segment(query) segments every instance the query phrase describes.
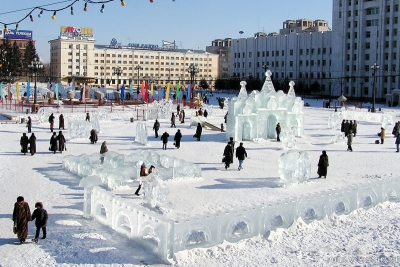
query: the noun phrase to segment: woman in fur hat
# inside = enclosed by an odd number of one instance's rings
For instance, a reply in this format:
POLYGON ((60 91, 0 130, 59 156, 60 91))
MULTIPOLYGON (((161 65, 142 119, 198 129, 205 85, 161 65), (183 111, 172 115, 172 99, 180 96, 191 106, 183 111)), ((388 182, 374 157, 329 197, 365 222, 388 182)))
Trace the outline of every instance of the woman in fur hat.
POLYGON ((14 224, 14 228, 16 231, 17 236, 20 241, 21 244, 24 243, 27 237, 28 233, 28 223, 31 219, 31 214, 30 210, 29 205, 26 201, 25 203, 23 196, 19 196, 16 203, 14 204, 13 217, 14 224))

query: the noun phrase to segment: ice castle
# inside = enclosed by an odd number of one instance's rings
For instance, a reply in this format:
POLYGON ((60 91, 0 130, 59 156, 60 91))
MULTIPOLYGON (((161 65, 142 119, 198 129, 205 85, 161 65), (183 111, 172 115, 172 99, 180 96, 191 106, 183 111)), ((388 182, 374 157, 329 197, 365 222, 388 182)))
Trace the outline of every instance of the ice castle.
POLYGON ((293 80, 289 84, 290 87, 287 95, 280 91, 276 92, 271 79, 271 71, 266 71, 266 79, 261 91, 259 92, 255 90, 248 95, 246 89, 246 82, 242 80, 239 96, 231 99, 228 106, 227 127, 226 133, 228 140, 231 136, 237 141, 250 141, 257 138, 262 138, 267 139, 276 138, 276 134, 275 127, 279 121, 282 128, 287 127, 293 127, 295 136, 300 136, 303 134, 304 126, 303 101, 300 97, 295 96, 293 80))

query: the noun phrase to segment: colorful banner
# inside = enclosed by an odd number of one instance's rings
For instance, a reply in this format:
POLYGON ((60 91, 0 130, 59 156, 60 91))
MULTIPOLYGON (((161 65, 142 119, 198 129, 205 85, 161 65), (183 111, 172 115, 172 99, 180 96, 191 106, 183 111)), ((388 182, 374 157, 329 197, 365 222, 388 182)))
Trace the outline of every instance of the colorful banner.
POLYGON ((151 97, 152 96, 154 96, 154 83, 151 83, 150 90, 151 97))
POLYGON ((169 99, 170 89, 170 83, 168 83, 167 86, 165 99, 168 100, 169 99))
POLYGON ((187 92, 187 100, 190 100, 190 90, 191 92, 190 88, 191 90, 191 85, 189 84, 188 83, 187 92))
POLYGON ((145 85, 144 80, 141 85, 140 94, 143 98, 144 97, 145 85))
POLYGON ((145 101, 148 102, 149 96, 149 84, 147 83, 145 87, 145 101))
POLYGON ((194 85, 191 84, 190 87, 190 100, 194 99, 193 98, 194 90, 194 85))
POLYGON ((16 82, 15 85, 16 96, 16 100, 19 101, 19 82, 16 82))
POLYGON ((59 99, 58 94, 58 84, 56 84, 55 87, 55 99, 58 100, 59 100, 58 97, 59 99))
POLYGON ((179 81, 176 85, 175 92, 176 99, 179 99, 180 95, 180 86, 179 81))
POLYGON ((30 101, 30 82, 27 82, 26 91, 26 95, 27 99, 26 102, 29 103, 30 101))
POLYGON ((121 93, 120 97, 121 101, 124 101, 125 95, 125 85, 123 84, 121 88, 121 93))

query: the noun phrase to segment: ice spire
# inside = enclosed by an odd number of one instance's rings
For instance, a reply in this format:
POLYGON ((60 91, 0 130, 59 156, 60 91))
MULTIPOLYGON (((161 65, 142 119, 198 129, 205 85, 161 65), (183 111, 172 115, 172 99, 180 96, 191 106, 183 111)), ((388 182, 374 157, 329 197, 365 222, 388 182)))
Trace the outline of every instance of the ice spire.
POLYGON ((246 81, 241 81, 240 83, 241 87, 238 97, 239 98, 247 98, 246 81))
POLYGON ((287 95, 289 97, 296 97, 294 89, 294 85, 295 85, 294 81, 290 81, 289 83, 289 87, 290 87, 288 92, 287 95))
POLYGON ((266 77, 265 81, 261 90, 261 92, 267 93, 274 92, 275 92, 275 89, 271 80, 271 76, 272 74, 270 70, 267 70, 265 73, 266 77))

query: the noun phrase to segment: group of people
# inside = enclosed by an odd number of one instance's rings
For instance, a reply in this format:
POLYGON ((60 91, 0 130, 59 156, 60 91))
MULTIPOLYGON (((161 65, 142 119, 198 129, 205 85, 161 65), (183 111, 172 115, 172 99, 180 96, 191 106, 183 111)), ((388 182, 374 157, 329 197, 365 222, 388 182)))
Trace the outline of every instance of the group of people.
POLYGON ((22 152, 25 156, 29 150, 32 156, 36 153, 36 138, 34 133, 31 133, 31 135, 28 139, 28 137, 25 132, 23 135, 20 140, 21 150, 21 154, 22 152))
POLYGON ((50 139, 50 145, 49 150, 53 152, 55 155, 56 151, 60 151, 62 154, 62 151, 66 150, 66 140, 61 130, 58 135, 54 131, 50 139))
MULTIPOLYGON (((233 157, 235 150, 235 142, 231 136, 229 141, 224 149, 222 162, 226 163, 225 164, 225 169, 228 169, 233 162, 234 157, 233 157)), ((240 142, 239 146, 236 150, 236 158, 238 158, 239 163, 238 168, 239 172, 243 167, 243 162, 247 156, 247 153, 244 147, 242 142, 240 142)))
POLYGON ((46 229, 46 225, 48 220, 48 216, 47 212, 43 207, 43 202, 36 202, 34 211, 31 215, 29 204, 24 200, 24 197, 20 196, 17 197, 17 201, 14 205, 13 214, 12 218, 14 223, 13 231, 17 236, 21 244, 25 242, 28 235, 28 222, 36 220, 35 222, 36 230, 35 236, 32 240, 33 242, 37 242, 40 234, 40 229, 43 232, 42 239, 46 239, 47 232, 46 229))
POLYGON ((352 147, 353 137, 355 137, 357 133, 357 123, 355 119, 354 122, 351 120, 343 120, 341 124, 341 132, 343 132, 345 136, 346 138, 347 136, 347 147, 348 145, 347 151, 353 152, 351 151, 353 151, 352 147))

